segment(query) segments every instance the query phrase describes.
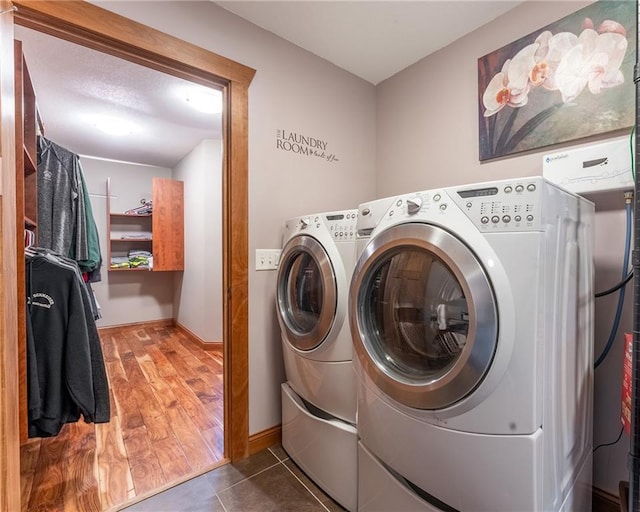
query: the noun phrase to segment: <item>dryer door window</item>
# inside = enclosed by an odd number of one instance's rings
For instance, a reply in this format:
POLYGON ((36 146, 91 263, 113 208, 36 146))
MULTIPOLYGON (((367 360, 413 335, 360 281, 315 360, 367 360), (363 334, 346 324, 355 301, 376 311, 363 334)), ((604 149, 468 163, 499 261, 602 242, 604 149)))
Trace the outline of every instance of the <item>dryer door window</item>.
POLYGON ((377 384, 391 397, 412 407, 430 409, 447 407, 467 396, 479 384, 489 368, 497 343, 497 315, 491 286, 481 265, 466 245, 443 229, 425 224, 406 224, 392 228, 375 237, 363 254, 370 255, 358 263, 352 287, 352 321, 356 321, 355 347, 363 366, 377 384))
POLYGON ((329 332, 333 324, 336 308, 336 288, 334 272, 326 252, 314 238, 307 236, 300 236, 291 240, 283 250, 278 277, 277 297, 280 326, 287 341, 299 350, 312 350, 320 345, 329 332))

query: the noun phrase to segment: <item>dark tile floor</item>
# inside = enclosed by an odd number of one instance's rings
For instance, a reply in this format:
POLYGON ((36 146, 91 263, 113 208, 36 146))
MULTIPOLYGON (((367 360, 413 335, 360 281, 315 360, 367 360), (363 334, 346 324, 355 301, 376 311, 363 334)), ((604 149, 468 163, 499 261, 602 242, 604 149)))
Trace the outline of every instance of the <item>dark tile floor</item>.
POLYGON ((320 490, 289 458, 281 446, 277 445, 236 463, 227 464, 122 510, 128 512, 315 512, 341 512, 345 510, 320 490))

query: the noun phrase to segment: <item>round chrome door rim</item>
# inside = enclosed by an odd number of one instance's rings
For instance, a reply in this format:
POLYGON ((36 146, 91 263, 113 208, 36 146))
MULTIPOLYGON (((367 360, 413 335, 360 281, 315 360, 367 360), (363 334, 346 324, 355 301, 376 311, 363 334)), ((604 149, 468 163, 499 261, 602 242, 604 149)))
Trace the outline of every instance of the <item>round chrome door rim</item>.
POLYGON ((328 335, 334 322, 337 304, 336 281, 335 274, 330 259, 322 246, 315 238, 305 235, 301 235, 293 238, 287 243, 283 249, 279 265, 277 281, 277 297, 278 319, 283 336, 293 348, 303 351, 309 351, 318 347, 328 335), (318 321, 312 330, 304 333, 297 330, 295 326, 290 320, 287 287, 291 265, 294 259, 302 253, 310 255, 319 269, 322 277, 323 296, 321 310, 318 321))
POLYGON ((442 228, 424 223, 408 223, 394 226, 373 237, 358 260, 351 282, 349 316, 355 351, 367 374, 382 391, 395 400, 410 407, 422 409, 440 409, 448 407, 468 396, 480 383, 489 369, 497 346, 498 330, 498 320, 495 297, 491 285, 483 267, 474 254, 463 242, 442 228), (456 361, 440 375, 431 379, 411 380, 383 363, 371 347, 361 321, 364 310, 365 298, 371 279, 380 267, 394 255, 408 248, 424 250, 435 255, 446 264, 458 281, 469 306, 469 327, 466 344, 456 361))

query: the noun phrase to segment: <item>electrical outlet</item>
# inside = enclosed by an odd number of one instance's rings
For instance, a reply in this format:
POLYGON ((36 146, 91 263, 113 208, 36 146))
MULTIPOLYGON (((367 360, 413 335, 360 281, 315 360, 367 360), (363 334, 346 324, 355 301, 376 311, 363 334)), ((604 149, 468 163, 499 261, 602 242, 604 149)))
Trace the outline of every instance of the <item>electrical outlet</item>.
POLYGON ((277 270, 281 253, 282 251, 279 249, 256 249, 255 263, 255 267, 257 271, 264 270, 277 270))

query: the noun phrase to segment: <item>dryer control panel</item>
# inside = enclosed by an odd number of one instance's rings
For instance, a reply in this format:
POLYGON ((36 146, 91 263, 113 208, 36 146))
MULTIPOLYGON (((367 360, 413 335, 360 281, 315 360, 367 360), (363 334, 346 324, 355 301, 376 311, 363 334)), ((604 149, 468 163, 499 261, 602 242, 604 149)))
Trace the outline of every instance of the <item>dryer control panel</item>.
POLYGON ((480 231, 487 232, 524 231, 539 230, 541 225, 542 204, 544 181, 539 178, 524 178, 520 180, 508 180, 487 184, 487 186, 455 187, 446 190, 447 194, 477 227, 480 231))

